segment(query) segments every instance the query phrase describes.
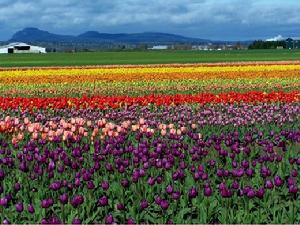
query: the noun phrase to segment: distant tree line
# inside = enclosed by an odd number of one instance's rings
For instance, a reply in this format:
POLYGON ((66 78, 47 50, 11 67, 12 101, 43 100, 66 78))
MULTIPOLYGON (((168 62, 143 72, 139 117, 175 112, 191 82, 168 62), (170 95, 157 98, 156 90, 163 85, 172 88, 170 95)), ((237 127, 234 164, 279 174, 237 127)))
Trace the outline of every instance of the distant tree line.
POLYGON ((286 42, 284 41, 267 41, 257 40, 255 41, 251 44, 250 44, 248 48, 251 49, 276 49, 278 47, 286 48, 286 42))

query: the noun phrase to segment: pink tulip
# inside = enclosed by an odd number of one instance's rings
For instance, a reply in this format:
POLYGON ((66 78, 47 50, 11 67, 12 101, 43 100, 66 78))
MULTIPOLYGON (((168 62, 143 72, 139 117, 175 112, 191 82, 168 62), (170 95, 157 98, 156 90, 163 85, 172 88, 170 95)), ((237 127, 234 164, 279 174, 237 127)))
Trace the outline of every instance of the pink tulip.
POLYGON ((202 139, 202 134, 200 132, 198 135, 199 139, 202 139))
POLYGON ((17 138, 19 141, 23 139, 24 138, 24 134, 22 133, 18 133, 17 138))
POLYGON ((112 137, 114 132, 112 131, 108 131, 108 136, 112 137))
POLYGON ((88 121, 87 122, 87 126, 90 127, 91 127, 92 123, 90 120, 88 121))
POLYGON ((14 125, 18 125, 19 124, 19 120, 20 119, 16 118, 14 120, 14 125))
POLYGON ((44 132, 49 134, 48 135, 48 136, 53 137, 54 135, 54 131, 52 130, 49 131, 49 129, 44 129, 44 132), (47 132, 47 130, 48 130, 48 131, 47 132))
POLYGON ((4 121, 6 122, 10 122, 11 119, 10 116, 6 116, 4 121))
POLYGON ((38 133, 37 132, 33 132, 32 135, 32 139, 34 139, 34 140, 38 139, 38 133))
POLYGON ((83 135, 85 133, 85 129, 83 127, 79 127, 78 131, 79 133, 79 134, 83 135))
POLYGON ((192 129, 196 129, 197 127, 197 125, 195 124, 193 124, 191 125, 192 129))
POLYGON ((138 125, 132 125, 132 131, 134 131, 134 132, 138 130, 139 129, 138 125))
POLYGON ((169 124, 168 127, 170 129, 174 128, 174 124, 169 124))
POLYGON ((181 127, 180 129, 182 133, 186 133, 187 129, 186 127, 181 127))
POLYGON ((72 132, 75 132, 76 131, 76 127, 74 126, 72 126, 71 129, 72 132))
POLYGON ((34 128, 31 124, 30 126, 27 127, 29 128, 27 128, 30 133, 33 133, 34 132, 34 128))
POLYGON ((24 124, 26 125, 30 123, 29 119, 26 117, 24 119, 24 124))
POLYGON ((41 137, 44 141, 47 137, 47 133, 42 133, 41 137))
POLYGON ((122 127, 121 126, 117 126, 117 132, 121 132, 122 131, 122 127))
POLYGON ((145 125, 145 119, 144 118, 140 118, 139 120, 139 124, 143 125, 144 123, 145 125))

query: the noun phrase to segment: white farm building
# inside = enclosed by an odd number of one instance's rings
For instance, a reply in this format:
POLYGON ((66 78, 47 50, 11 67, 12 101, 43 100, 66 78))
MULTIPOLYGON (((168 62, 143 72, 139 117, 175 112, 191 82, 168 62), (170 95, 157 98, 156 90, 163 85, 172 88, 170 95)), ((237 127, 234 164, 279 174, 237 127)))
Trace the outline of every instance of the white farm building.
POLYGON ((25 43, 18 42, 16 43, 11 43, 7 45, 3 46, 0 46, 0 54, 15 53, 46 53, 46 48, 41 47, 37 46, 33 46, 25 43))
POLYGON ((168 48, 168 46, 166 45, 157 45, 155 46, 151 47, 153 48, 147 48, 150 50, 167 50, 168 48))

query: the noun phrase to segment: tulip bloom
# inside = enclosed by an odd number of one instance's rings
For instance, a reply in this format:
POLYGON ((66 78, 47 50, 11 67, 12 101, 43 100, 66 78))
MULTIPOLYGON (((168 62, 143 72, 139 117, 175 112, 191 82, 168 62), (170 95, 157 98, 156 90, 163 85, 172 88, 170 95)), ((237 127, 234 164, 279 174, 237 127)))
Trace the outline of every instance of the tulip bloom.
POLYGON ((194 187, 193 187, 189 190, 188 195, 188 197, 191 199, 196 198, 198 194, 198 192, 196 188, 194 187))
POLYGON ((148 200, 143 199, 140 203, 140 207, 141 209, 145 209, 148 208, 149 204, 147 201, 148 200))
POLYGON ((23 208, 23 203, 22 202, 18 202, 16 205, 16 211, 19 213, 23 212, 24 206, 23 208))

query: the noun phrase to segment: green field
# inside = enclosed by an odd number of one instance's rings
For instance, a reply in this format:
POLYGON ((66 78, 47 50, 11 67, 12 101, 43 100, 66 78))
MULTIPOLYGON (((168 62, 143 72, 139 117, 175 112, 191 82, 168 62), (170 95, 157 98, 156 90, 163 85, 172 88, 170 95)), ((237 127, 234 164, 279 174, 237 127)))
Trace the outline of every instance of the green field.
POLYGON ((300 60, 300 50, 237 50, 233 51, 138 51, 108 52, 76 53, 59 53, 37 54, 4 54, 0 55, 0 67, 29 66, 61 66, 84 65, 136 64, 148 64, 171 63, 190 63, 213 62, 249 61, 268 61, 291 60, 300 60))

